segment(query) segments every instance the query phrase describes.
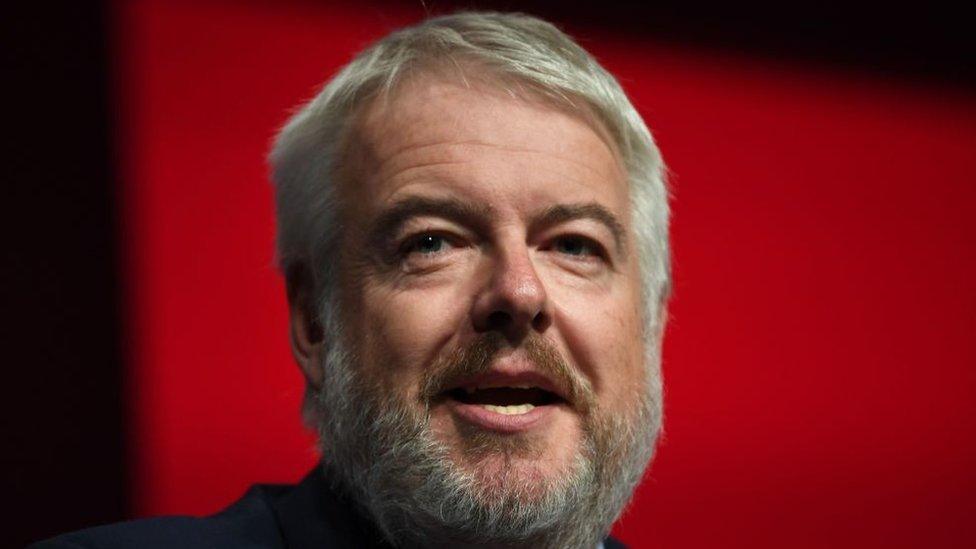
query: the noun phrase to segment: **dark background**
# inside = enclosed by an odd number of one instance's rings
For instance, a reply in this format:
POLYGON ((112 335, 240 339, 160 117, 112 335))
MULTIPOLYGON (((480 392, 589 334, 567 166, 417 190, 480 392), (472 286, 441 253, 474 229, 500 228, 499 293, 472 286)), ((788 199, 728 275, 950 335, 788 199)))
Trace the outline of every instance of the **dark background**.
MULTIPOLYGON (((117 3, 64 3, 23 4, 5 16, 3 96, 5 100, 3 224, 5 237, 2 288, 5 318, 1 319, 7 380, 2 413, 3 458, 2 493, 7 497, 4 538, 15 547, 59 532, 132 517, 126 438, 123 356, 127 356, 121 290, 125 282, 120 257, 127 236, 120 231, 118 196, 116 58, 119 53, 112 31, 117 3)), ((751 2, 711 3, 704 2, 600 3, 530 2, 478 2, 472 6, 527 11, 569 24, 632 33, 663 43, 752 56, 906 82, 974 96, 976 39, 965 18, 946 4, 918 3, 899 8, 856 1, 828 7, 819 2, 784 2, 775 7, 751 2)), ((445 12, 460 2, 427 2, 433 12, 445 12)), ((373 9, 382 13, 385 2, 373 2, 373 9)))
POLYGON ((100 2, 24 3, 2 16, 4 31, 2 92, 5 113, 3 156, 3 252, 2 287, 4 317, 0 324, 5 353, 2 422, 2 493, 5 499, 3 547, 17 547, 64 530, 127 517, 122 423, 120 314, 115 190, 110 89, 109 8, 100 2))

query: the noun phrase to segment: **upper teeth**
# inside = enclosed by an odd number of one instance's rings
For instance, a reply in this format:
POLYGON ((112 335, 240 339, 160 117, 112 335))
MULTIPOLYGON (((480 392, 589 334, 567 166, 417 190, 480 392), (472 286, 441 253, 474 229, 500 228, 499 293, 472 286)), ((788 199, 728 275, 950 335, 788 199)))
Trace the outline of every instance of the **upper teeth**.
POLYGON ((479 389, 500 388, 528 389, 532 389, 534 386, 527 384, 520 384, 516 385, 512 385, 503 387, 482 387, 468 386, 464 387, 465 393, 472 394, 479 389))

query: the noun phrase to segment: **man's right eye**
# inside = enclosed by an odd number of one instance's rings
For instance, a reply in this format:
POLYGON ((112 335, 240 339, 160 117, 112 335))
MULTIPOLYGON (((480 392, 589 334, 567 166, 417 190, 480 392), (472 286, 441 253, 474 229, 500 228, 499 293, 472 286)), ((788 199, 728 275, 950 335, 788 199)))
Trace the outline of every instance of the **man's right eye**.
POLYGON ((424 233, 407 240, 401 248, 401 255, 406 256, 413 254, 417 254, 429 256, 437 254, 447 250, 451 246, 446 237, 437 234, 429 233, 424 233))
POLYGON ((441 250, 445 244, 444 238, 436 235, 423 235, 414 242, 413 247, 414 251, 425 254, 435 253, 441 250))
POLYGON ((397 261, 404 272, 419 274, 429 272, 449 265, 454 257, 454 252, 458 251, 459 243, 450 236, 431 232, 425 232, 406 239, 399 248, 397 256, 397 261))

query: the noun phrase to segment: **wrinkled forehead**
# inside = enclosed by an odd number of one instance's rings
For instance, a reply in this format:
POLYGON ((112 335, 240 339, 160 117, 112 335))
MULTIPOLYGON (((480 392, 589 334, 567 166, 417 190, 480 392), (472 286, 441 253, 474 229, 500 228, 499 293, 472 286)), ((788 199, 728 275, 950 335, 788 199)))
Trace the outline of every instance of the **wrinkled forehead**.
POLYGON ((544 90, 539 86, 498 72, 474 62, 454 62, 413 68, 409 77, 399 79, 375 93, 352 113, 343 139, 345 153, 370 153, 382 158, 396 152, 396 147, 420 145, 446 139, 460 141, 489 133, 514 147, 537 147, 548 138, 551 144, 569 149, 576 145, 600 149, 611 156, 617 172, 607 176, 620 177, 625 171, 617 143, 597 112, 585 100, 571 95, 544 90), (510 110, 517 105, 528 116, 523 120, 509 118, 503 126, 496 123, 502 110, 510 110), (548 115, 550 128, 541 132, 534 113, 548 115), (570 144, 567 139, 579 139, 570 144))

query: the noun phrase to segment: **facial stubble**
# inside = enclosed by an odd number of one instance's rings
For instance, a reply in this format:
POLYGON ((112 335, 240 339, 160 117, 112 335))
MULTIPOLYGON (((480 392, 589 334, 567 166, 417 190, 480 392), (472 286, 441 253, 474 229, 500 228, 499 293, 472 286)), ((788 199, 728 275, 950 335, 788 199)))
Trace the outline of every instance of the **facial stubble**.
POLYGON ((330 478, 351 495, 382 530, 387 540, 401 546, 496 545, 546 547, 592 547, 605 536, 630 496, 650 458, 657 434, 656 395, 650 390, 639 391, 634 408, 625 417, 602 414, 589 383, 570 368, 551 345, 541 336, 527 338, 520 347, 537 369, 555 383, 579 418, 581 435, 574 455, 563 471, 544 470, 539 463, 546 449, 544 437, 490 432, 454 419, 460 447, 455 453, 431 431, 430 412, 456 380, 484 373, 507 344, 499 334, 490 333, 443 356, 424 372, 415 401, 383 389, 357 372, 361 362, 342 345, 333 346, 325 360, 326 379, 318 398, 320 440, 324 463, 330 478))

